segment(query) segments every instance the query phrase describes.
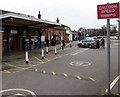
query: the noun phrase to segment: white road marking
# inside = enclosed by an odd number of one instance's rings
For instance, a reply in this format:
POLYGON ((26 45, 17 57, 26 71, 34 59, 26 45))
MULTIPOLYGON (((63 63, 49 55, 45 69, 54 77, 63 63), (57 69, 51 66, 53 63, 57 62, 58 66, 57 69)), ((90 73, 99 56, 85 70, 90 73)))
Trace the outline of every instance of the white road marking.
POLYGON ((88 50, 88 48, 86 49, 84 49, 71 54, 70 55, 74 56, 81 53, 86 52, 84 51, 88 50))
POLYGON ((25 89, 7 89, 5 90, 1 90, 0 93, 8 92, 13 91, 23 91, 29 93, 34 97, 36 97, 36 94, 33 92, 29 90, 25 89))
POLYGON ((92 64, 90 62, 78 61, 77 61, 70 62, 70 65, 73 66, 90 66, 92 64))
MULTIPOLYGON (((110 91, 112 89, 120 78, 120 74, 119 77, 118 75, 110 85, 110 91)), ((108 92, 108 89, 106 89, 106 92, 108 92)))

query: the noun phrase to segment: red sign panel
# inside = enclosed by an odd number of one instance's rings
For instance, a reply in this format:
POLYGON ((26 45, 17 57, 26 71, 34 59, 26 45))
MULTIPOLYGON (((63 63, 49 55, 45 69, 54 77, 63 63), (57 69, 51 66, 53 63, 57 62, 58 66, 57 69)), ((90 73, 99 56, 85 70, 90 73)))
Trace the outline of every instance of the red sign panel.
POLYGON ((119 18, 120 17, 119 12, 119 3, 114 3, 112 4, 107 4, 101 5, 97 5, 98 19, 104 19, 115 18, 119 18))

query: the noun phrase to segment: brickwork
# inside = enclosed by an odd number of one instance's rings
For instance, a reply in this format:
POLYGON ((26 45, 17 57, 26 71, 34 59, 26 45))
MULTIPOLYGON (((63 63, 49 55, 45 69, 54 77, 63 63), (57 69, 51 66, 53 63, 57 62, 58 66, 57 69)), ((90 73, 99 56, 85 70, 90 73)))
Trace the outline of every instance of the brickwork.
POLYGON ((3 36, 3 31, 0 31, 0 61, 2 61, 2 50, 3 44, 2 46, 3 38, 2 40, 3 36))

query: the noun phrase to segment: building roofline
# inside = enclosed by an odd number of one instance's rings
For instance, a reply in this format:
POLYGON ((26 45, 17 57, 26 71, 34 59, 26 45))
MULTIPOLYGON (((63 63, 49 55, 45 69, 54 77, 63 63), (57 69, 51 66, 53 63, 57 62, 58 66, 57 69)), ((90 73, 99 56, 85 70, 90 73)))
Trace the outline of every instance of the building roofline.
POLYGON ((54 25, 58 26, 62 26, 60 25, 62 24, 54 22, 46 20, 36 18, 33 16, 23 14, 17 13, 8 13, 0 15, 0 19, 2 20, 3 19, 11 18, 15 18, 27 20, 32 21, 43 23, 54 25))

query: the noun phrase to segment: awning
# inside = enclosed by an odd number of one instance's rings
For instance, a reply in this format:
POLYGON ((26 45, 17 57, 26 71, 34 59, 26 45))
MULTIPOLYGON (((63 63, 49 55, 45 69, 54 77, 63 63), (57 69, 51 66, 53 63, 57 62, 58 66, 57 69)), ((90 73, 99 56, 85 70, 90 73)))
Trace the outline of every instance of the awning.
POLYGON ((54 22, 48 21, 49 20, 38 19, 32 16, 28 15, 26 15, 18 13, 8 13, 0 15, 0 22, 2 22, 2 25, 12 26, 21 27, 25 27, 40 28, 40 29, 43 28, 49 28, 62 26, 62 24, 54 22))

